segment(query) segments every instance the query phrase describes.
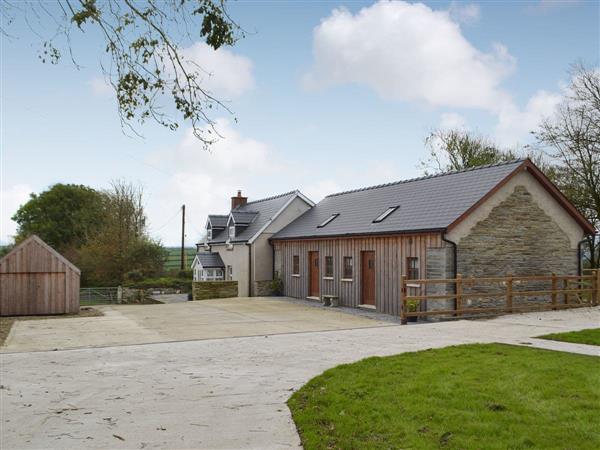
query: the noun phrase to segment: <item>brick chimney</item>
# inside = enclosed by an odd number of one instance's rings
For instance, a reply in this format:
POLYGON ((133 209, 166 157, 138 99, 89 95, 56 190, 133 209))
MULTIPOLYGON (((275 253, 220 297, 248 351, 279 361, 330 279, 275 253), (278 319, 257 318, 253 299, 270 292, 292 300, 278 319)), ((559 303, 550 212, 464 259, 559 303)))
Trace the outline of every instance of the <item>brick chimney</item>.
POLYGON ((237 196, 231 197, 231 208, 232 210, 240 206, 242 206, 246 205, 247 201, 247 197, 243 197, 242 194, 241 190, 237 190, 237 196))

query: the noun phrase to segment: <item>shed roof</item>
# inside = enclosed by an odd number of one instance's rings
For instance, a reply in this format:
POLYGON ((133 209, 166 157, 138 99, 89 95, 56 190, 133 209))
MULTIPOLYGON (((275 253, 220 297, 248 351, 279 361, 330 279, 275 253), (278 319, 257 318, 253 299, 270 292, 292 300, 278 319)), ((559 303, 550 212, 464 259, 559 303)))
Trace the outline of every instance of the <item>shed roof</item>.
MULTIPOLYGON (((395 233, 434 230, 444 230, 469 212, 493 190, 520 169, 531 167, 536 177, 541 175, 550 186, 545 186, 550 190, 553 186, 529 160, 521 159, 502 163, 418 178, 347 191, 329 195, 314 207, 274 235, 272 239, 288 239, 335 236, 395 233), (381 222, 372 222, 391 207, 398 207, 381 222), (318 227, 335 214, 339 215, 324 226, 318 227)), ((576 210, 571 212, 585 229, 590 225, 576 210)), ((565 208, 575 208, 558 192, 558 200, 564 203, 565 208)))

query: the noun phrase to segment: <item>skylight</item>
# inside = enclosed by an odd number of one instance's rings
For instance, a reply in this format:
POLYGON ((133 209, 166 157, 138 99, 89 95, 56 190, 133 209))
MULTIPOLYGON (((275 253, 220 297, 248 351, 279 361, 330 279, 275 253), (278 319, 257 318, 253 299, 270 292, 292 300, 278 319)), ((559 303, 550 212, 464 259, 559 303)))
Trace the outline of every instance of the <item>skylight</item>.
POLYGON ((391 214, 400 207, 398 206, 392 206, 394 207, 390 207, 375 219, 374 218, 373 223, 378 223, 383 221, 384 220, 391 214))
POLYGON ((328 218, 316 227, 319 228, 321 228, 326 226, 327 225, 337 217, 340 215, 337 213, 335 214, 333 214, 328 218))

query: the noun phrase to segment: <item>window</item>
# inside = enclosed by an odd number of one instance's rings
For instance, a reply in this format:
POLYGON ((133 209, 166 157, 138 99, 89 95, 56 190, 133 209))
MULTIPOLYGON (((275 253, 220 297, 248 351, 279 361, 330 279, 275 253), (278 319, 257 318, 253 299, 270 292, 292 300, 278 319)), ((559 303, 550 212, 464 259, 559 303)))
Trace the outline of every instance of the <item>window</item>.
POLYGON ((407 257, 406 260, 407 269, 406 272, 406 277, 410 280, 419 279, 419 262, 417 257, 407 257))
POLYGON ((299 275, 300 273, 300 266, 299 257, 298 255, 294 255, 293 258, 293 269, 292 274, 295 275, 299 275))
POLYGON ((333 278, 334 274, 333 256, 326 256, 325 259, 325 277, 332 278, 333 278))
POLYGON ((351 257, 345 256, 343 259, 343 278, 346 279, 352 279, 353 277, 353 258, 351 257))
POLYGON ((230 226, 229 229, 229 239, 233 239, 235 236, 235 226, 230 226))
POLYGON ((399 208, 399 206, 392 206, 394 207, 390 207, 380 215, 372 221, 374 222, 372 223, 378 223, 383 221, 384 220, 391 214, 399 208))
POLYGON ((333 214, 328 218, 316 227, 319 228, 321 228, 326 226, 327 225, 332 221, 340 215, 337 213, 335 214, 333 214))
POLYGON ((228 265, 227 268, 227 280, 233 280, 233 269, 231 265, 228 265))
POLYGON ((207 240, 212 240, 212 229, 208 229, 207 232, 207 240))

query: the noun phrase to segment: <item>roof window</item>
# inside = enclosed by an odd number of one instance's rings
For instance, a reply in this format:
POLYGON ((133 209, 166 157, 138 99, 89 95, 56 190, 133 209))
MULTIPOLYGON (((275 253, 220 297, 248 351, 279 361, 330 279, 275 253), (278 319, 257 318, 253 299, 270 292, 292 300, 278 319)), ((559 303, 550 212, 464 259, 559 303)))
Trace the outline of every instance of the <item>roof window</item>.
POLYGON ((333 214, 328 218, 320 224, 317 227, 317 228, 321 228, 326 226, 327 225, 332 221, 339 216, 339 213, 335 213, 337 214, 333 214))
POLYGON ((383 221, 384 220, 395 211, 400 207, 398 206, 392 206, 394 207, 390 207, 376 218, 373 221, 373 223, 378 223, 383 221))

